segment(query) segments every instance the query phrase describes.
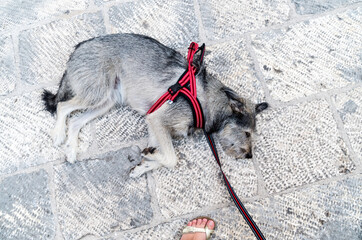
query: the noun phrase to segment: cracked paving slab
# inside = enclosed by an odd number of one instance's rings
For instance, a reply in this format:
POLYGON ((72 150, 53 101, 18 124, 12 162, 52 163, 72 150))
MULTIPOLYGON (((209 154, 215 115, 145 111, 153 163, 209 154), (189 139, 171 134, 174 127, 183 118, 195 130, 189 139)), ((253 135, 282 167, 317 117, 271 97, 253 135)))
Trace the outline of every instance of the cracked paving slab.
POLYGON ((53 239, 55 235, 55 230, 54 217, 51 208, 48 185, 48 176, 44 169, 36 172, 20 174, 4 178, 0 183, 0 239, 5 239, 9 240, 16 239, 53 239))
POLYGON ((63 75, 66 65, 70 55, 74 50, 74 46, 80 42, 91 38, 105 34, 105 29, 103 19, 101 12, 94 13, 86 13, 67 19, 58 20, 36 28, 22 31, 19 36, 19 44, 20 66, 21 78, 25 83, 33 85, 44 83, 58 83, 63 75))
POLYGON ((360 164, 362 160, 362 132, 361 134, 362 128, 362 88, 360 87, 347 92, 335 95, 334 98, 336 105, 337 110, 341 118, 344 125, 345 130, 351 143, 353 149, 359 159, 360 164))
POLYGON ((125 32, 129 32, 143 34, 154 38, 166 45, 174 48, 189 47, 190 42, 199 40, 198 36, 199 32, 197 20, 194 11, 194 1, 190 0, 178 0, 174 1, 160 0, 140 0, 142 1, 127 2, 110 8, 108 13, 112 33, 125 32))
POLYGON ((265 1, 256 1, 252 0, 240 1, 228 0, 224 1, 212 0, 199 0, 202 21, 206 32, 206 36, 208 40, 215 40, 240 35, 246 32, 282 23, 289 20, 289 14, 290 10, 287 0, 265 1))
POLYGON ((13 91, 15 87, 16 83, 15 66, 15 62, 14 49, 12 41, 12 37, 8 36, 6 37, 0 37, 0 95, 5 95, 13 91))
POLYGON ((91 0, 2 0, 0 3, 0 30, 7 31, 19 26, 29 25, 29 24, 43 20, 52 17, 70 13, 70 11, 74 11, 85 10, 89 5, 91 0))
MULTIPOLYGON (((361 238, 362 234, 360 227, 361 223, 362 198, 360 193, 362 190, 360 183, 362 179, 360 174, 343 179, 325 184, 312 186, 295 192, 267 198, 259 201, 244 203, 247 209, 267 239, 303 240, 306 239, 326 239, 357 240, 361 238)), ((216 226, 212 239, 226 240, 231 239, 239 239, 254 240, 255 237, 235 206, 232 206, 205 212, 203 214, 215 220, 216 226)), ((177 239, 181 239, 181 231, 188 221, 199 216, 195 215, 187 219, 179 219, 169 222, 163 223, 153 227, 133 233, 129 233, 112 238, 117 240, 136 239, 143 239, 147 240, 156 239, 160 240, 177 239)))
POLYGON ((135 228, 149 223, 153 216, 153 211, 151 207, 151 198, 149 194, 146 178, 142 177, 135 179, 130 179, 128 175, 131 168, 140 163, 140 149, 136 147, 128 147, 115 152, 109 152, 98 157, 73 164, 66 163, 54 167, 54 180, 59 223, 63 236, 67 239, 77 239, 88 235, 103 236, 112 232, 128 229, 135 228))
MULTIPOLYGON (((41 94, 42 90, 38 90, 30 93, 0 100, 0 108, 2 112, 0 116, 0 143, 1 147, 0 156, 0 174, 10 173, 49 162, 64 158, 64 152, 62 147, 54 147, 50 134, 51 129, 53 129, 55 122, 55 118, 50 113, 45 111, 41 99, 41 94)), ((79 137, 79 152, 85 152, 91 144, 92 140, 90 130, 90 126, 86 125, 81 131, 79 137)), ((56 90, 52 89, 53 93, 56 90)))
POLYGON ((255 143, 255 157, 260 166, 263 178, 266 184, 267 191, 270 193, 283 191, 289 188, 308 184, 323 179, 344 174, 353 171, 355 167, 346 148, 345 144, 339 134, 336 123, 328 104, 325 100, 316 100, 310 102, 282 108, 268 110, 259 115, 257 122, 257 131, 260 136, 255 143))
POLYGON ((361 56, 362 50, 361 46, 362 36, 360 32, 362 21, 362 7, 356 9, 348 10, 342 13, 322 17, 306 21, 284 28, 270 31, 257 35, 252 35, 252 44, 258 58, 260 68, 265 79, 268 88, 272 97, 281 101, 287 101, 324 91, 336 88, 340 88, 355 83, 362 82, 362 60, 361 56))
POLYGON ((250 55, 246 48, 245 40, 236 40, 214 45, 206 46, 205 62, 207 67, 207 71, 216 77, 227 86, 234 90, 242 96, 255 102, 260 102, 264 100, 264 94, 260 84, 256 76, 254 65, 250 55))
MULTIPOLYGON (((214 206, 232 201, 229 196, 225 186, 218 166, 207 144, 205 137, 201 134, 198 134, 191 138, 179 140, 175 144, 175 148, 179 158, 177 166, 173 169, 161 168, 152 173, 154 177, 156 186, 156 192, 161 212, 166 218, 177 216, 192 212, 208 206, 214 206)), ((223 166, 223 169, 234 189, 240 198, 247 197, 251 197, 257 195, 257 177, 252 162, 248 159, 240 160, 232 159, 225 155, 218 144, 218 149, 223 166)))

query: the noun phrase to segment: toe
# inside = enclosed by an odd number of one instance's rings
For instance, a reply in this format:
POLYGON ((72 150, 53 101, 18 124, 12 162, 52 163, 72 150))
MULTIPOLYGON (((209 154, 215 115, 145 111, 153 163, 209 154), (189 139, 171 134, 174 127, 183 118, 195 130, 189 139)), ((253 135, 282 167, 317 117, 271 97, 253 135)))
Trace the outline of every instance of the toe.
POLYGON ((192 226, 192 221, 191 221, 186 225, 188 226, 192 226))
POLYGON ((206 222, 206 220, 204 224, 203 219, 199 218, 201 219, 197 219, 197 222, 196 227, 201 228, 205 227, 206 222))
POLYGON ((195 218, 192 222, 192 225, 191 226, 195 227, 197 222, 197 220, 195 218))
POLYGON ((201 220, 203 221, 202 222, 200 227, 205 228, 208 220, 205 218, 201 220))
POLYGON ((215 224, 213 220, 208 220, 206 226, 207 224, 207 227, 211 230, 213 230, 215 226, 215 224))

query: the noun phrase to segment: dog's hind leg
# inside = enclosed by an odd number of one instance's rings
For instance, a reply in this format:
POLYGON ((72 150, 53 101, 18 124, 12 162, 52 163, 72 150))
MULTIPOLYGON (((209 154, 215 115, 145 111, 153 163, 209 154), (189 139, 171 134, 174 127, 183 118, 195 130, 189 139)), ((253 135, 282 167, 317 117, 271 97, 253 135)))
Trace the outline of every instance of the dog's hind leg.
POLYGON ((69 114, 74 111, 79 110, 84 108, 84 107, 77 98, 73 98, 67 101, 57 103, 56 121, 55 126, 51 133, 53 140, 54 145, 57 146, 63 143, 66 137, 66 119, 69 114))
POLYGON ((70 120, 69 124, 68 133, 68 139, 66 145, 66 149, 67 161, 72 163, 75 162, 76 158, 78 142, 78 135, 82 127, 87 123, 95 118, 104 114, 110 110, 115 104, 113 101, 107 101, 103 104, 97 107, 89 109, 86 112, 82 113, 78 116, 76 116, 70 120))

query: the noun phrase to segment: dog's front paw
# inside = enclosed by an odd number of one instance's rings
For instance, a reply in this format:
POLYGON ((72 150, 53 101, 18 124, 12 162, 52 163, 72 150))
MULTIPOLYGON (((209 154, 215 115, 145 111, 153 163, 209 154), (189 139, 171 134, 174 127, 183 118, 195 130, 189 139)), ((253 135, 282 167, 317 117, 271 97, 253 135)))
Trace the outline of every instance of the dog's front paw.
POLYGON ((137 165, 132 171, 131 169, 130 176, 132 178, 137 178, 143 175, 143 174, 152 170, 158 168, 162 166, 163 165, 156 161, 144 160, 146 159, 144 159, 141 164, 137 165))
POLYGON ((66 137, 66 133, 61 132, 54 130, 51 133, 51 134, 54 146, 59 146, 65 141, 66 137))
POLYGON ((137 166, 131 170, 130 174, 128 175, 132 178, 137 178, 141 177, 144 173, 148 171, 149 170, 145 169, 144 165, 142 164, 138 166, 137 166))

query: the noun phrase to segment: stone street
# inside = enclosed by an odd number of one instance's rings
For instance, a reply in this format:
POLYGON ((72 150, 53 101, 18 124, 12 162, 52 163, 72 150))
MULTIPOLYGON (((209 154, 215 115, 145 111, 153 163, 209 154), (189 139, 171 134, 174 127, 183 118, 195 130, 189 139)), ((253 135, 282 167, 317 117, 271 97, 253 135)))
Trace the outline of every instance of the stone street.
POLYGON ((217 143, 225 172, 239 196, 267 239, 289 239, 358 240, 362 238, 362 0, 174 0, 1 0, 0 8, 0 240, 52 239, 57 240, 79 239, 88 240, 178 240, 185 225, 193 217, 208 216, 216 220, 216 229, 211 240, 256 239, 229 196, 215 160, 201 131, 187 139, 173 140, 179 161, 174 169, 160 168, 135 179, 129 178, 129 171, 141 161, 141 151, 147 144, 148 133, 144 117, 128 106, 116 106, 105 115, 92 121, 82 129, 79 138, 79 161, 72 164, 65 161, 64 146, 54 147, 50 135, 56 119, 44 110, 41 95, 44 88, 55 92, 65 69, 66 63, 76 44, 87 39, 113 33, 136 33, 148 35, 186 55, 189 44, 193 41, 206 44, 205 61, 209 72, 217 76, 223 83, 254 102, 268 101, 270 108, 258 115, 252 159, 234 159, 227 156, 217 143))

